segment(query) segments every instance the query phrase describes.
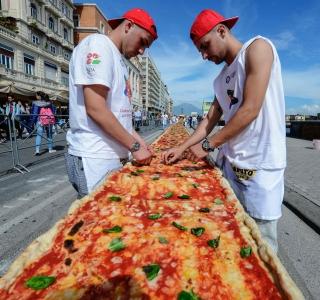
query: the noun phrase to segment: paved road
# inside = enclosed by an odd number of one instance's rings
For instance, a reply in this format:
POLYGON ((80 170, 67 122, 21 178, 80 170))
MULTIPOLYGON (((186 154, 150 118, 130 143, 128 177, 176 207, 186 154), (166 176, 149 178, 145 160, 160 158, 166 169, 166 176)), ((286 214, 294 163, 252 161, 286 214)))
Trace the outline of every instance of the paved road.
MULTIPOLYGON (((59 219, 64 216, 76 195, 67 178, 64 165, 63 157, 56 155, 45 161, 41 158, 37 157, 30 167, 31 172, 23 175, 15 173, 0 177, 0 275, 4 273, 11 262, 35 237, 48 230, 59 219)), ((302 291, 307 299, 316 300, 320 299, 319 273, 320 267, 320 257, 319 253, 320 245, 319 235, 291 211, 283 205, 283 217, 280 221, 279 228, 279 255, 288 271, 302 291)), ((315 151, 307 147, 307 141, 300 142, 289 138, 288 149, 288 169, 291 173, 291 164, 297 160, 291 155, 301 155, 301 159, 308 159, 312 156, 306 157, 300 154, 301 148, 307 151, 315 151), (295 151, 298 146, 300 150, 295 151)), ((292 181, 297 180, 304 175, 303 167, 308 165, 302 162, 300 168, 295 169, 294 177, 290 177, 292 181)), ((163 131, 149 131, 141 134, 148 137, 149 142, 163 131)), ((316 172, 312 175, 320 177, 316 172)), ((312 152, 313 156, 320 153, 312 152)), ((312 165, 307 167, 312 169, 312 165)))

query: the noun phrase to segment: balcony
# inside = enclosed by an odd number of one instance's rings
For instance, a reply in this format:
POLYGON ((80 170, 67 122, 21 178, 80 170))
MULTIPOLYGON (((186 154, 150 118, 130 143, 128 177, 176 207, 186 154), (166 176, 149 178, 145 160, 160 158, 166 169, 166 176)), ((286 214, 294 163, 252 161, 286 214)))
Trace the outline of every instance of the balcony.
POLYGON ((63 39, 62 42, 62 46, 67 48, 71 50, 73 50, 74 46, 71 42, 68 41, 63 39))
POLYGON ((68 25, 69 27, 74 28, 74 24, 73 20, 70 19, 66 16, 62 14, 62 15, 59 19, 61 23, 64 23, 68 25))
POLYGON ((59 43, 60 44, 61 44, 63 40, 61 36, 56 32, 54 32, 49 29, 47 32, 47 36, 52 39, 59 43))
POLYGON ((27 19, 29 26, 35 29, 37 29, 43 32, 43 33, 47 33, 48 29, 45 25, 38 20, 31 16, 28 16, 27 19))
POLYGON ((55 15, 59 17, 63 16, 62 15, 62 13, 58 7, 53 4, 53 3, 48 0, 45 0, 45 4, 44 6, 47 10, 51 12, 55 15))
POLYGON ((3 36, 8 37, 12 39, 15 39, 17 34, 16 32, 4 27, 0 25, 0 36, 3 36))

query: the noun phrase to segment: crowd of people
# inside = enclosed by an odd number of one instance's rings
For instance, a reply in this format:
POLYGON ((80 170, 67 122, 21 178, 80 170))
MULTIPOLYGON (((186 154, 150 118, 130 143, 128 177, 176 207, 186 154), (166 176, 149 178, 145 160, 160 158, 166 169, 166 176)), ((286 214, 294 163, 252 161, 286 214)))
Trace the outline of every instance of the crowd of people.
MULTIPOLYGON (((53 154, 56 150, 53 147, 53 137, 58 131, 58 124, 62 125, 66 122, 65 120, 56 118, 57 109, 53 102, 48 95, 41 91, 35 92, 35 98, 29 102, 16 101, 15 96, 11 94, 7 94, 7 100, 0 108, 0 143, 6 143, 15 137, 18 139, 26 138, 31 135, 35 135, 35 151, 34 155, 39 156, 42 137, 46 137, 48 148, 48 152, 53 154)), ((67 115, 67 111, 61 111, 60 113, 67 115)))

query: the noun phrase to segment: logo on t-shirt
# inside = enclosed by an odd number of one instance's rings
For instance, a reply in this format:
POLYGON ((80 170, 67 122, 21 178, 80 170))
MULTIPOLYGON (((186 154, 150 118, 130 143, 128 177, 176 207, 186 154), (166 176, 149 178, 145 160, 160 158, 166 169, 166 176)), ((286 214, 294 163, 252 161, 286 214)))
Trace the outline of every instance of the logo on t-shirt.
POLYGON ((125 84, 125 88, 124 92, 125 96, 127 96, 129 99, 131 103, 132 93, 131 87, 130 83, 130 80, 125 77, 127 76, 124 76, 125 84))
POLYGON ((100 58, 100 55, 98 53, 92 52, 93 53, 88 53, 87 56, 87 60, 86 64, 89 65, 95 65, 100 63, 102 61, 98 58, 100 58))
POLYGON ((238 98, 234 97, 233 94, 234 96, 234 91, 232 90, 227 90, 227 95, 229 96, 231 103, 230 101, 229 109, 231 109, 232 105, 234 105, 238 103, 238 98))

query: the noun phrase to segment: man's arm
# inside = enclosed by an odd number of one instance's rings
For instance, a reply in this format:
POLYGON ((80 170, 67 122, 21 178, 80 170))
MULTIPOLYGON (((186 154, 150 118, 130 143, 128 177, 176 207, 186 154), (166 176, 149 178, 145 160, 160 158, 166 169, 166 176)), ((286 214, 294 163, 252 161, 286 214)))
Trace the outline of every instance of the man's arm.
MULTIPOLYGON (((84 100, 86 111, 89 117, 98 124, 101 129, 108 135, 114 138, 121 144, 129 150, 133 144, 136 140, 121 124, 111 111, 106 107, 105 103, 108 93, 109 89, 105 86, 101 85, 89 85, 83 87, 84 100)), ((140 150, 133 153, 133 157, 138 161, 142 163, 148 163, 151 157, 151 153, 145 148, 142 146, 140 150)))
POLYGON ((173 148, 169 150, 162 154, 162 160, 166 163, 172 163, 181 157, 184 151, 190 147, 198 143, 207 136, 208 136, 220 119, 222 115, 222 111, 220 106, 216 98, 211 106, 209 111, 205 118, 203 119, 193 134, 183 144, 178 147, 173 148))
POLYGON ((244 85, 243 100, 242 105, 225 127, 211 137, 210 142, 215 148, 223 144, 243 131, 252 121, 256 119, 262 107, 269 80, 274 57, 273 54, 272 47, 266 41, 259 39, 255 41, 248 47, 246 55, 246 80, 244 85))
POLYGON ((216 125, 220 119, 222 115, 222 111, 217 99, 215 97, 215 99, 210 108, 208 113, 205 118, 201 121, 199 125, 190 137, 190 138, 185 141, 180 147, 184 149, 185 150, 201 141, 210 134, 210 133, 216 125))

